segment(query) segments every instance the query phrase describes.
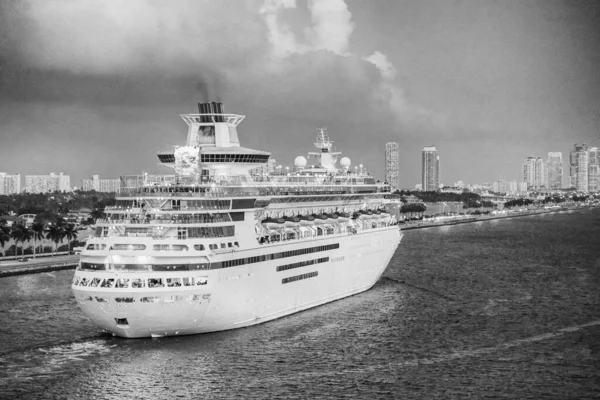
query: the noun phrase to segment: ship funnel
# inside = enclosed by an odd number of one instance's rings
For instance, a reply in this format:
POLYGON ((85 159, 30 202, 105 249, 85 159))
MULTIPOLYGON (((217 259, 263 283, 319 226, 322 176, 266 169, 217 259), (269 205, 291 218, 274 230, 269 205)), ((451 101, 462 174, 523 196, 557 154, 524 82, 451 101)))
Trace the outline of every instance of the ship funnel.
MULTIPOLYGON (((217 107, 217 111, 215 111, 219 114, 223 114, 224 113, 224 109, 223 104, 222 102, 218 102, 216 103, 217 107)), ((223 116, 219 116, 219 122, 224 122, 224 120, 223 116)))
MULTIPOLYGON (((222 102, 207 102, 205 103, 198 103, 198 108, 199 114, 223 114, 224 107, 222 102)), ((213 122, 213 117, 215 122, 225 122, 224 118, 220 115, 216 115, 212 116, 200 115, 200 122, 204 123, 208 123, 213 122)))

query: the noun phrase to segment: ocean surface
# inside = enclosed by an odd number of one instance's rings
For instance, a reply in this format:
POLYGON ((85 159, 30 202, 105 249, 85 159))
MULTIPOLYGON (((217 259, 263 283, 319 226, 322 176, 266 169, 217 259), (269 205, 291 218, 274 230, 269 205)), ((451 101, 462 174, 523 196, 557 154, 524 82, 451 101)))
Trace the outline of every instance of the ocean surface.
POLYGON ((181 399, 354 398, 358 399, 463 398, 569 399, 600 398, 600 208, 406 231, 401 245, 381 280, 370 291, 255 327, 202 335, 155 339, 122 339, 103 334, 81 313, 69 289, 73 270, 4 278, 0 279, 0 399, 181 399))

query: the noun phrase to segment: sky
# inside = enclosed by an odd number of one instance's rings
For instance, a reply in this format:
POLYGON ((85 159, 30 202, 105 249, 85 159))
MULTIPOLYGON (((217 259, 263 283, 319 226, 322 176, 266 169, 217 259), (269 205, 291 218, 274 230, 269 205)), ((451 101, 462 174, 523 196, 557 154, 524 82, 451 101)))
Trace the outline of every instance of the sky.
POLYGON ((352 160, 352 166, 363 163, 377 179, 384 179, 384 145, 391 140, 400 143, 400 185, 408 189, 421 181, 421 150, 434 144, 439 152, 441 181, 450 186, 453 182, 480 183, 501 179, 520 180, 523 161, 529 156, 547 157, 547 152, 562 151, 565 165, 563 183, 567 182, 569 152, 574 143, 600 144, 600 1, 384 0, 228 0, 218 2, 206 0, 7 0, 0 2, 0 171, 20 175, 60 172, 71 175, 71 186, 81 186, 81 179, 98 173, 102 179, 141 173, 172 173, 157 164, 156 152, 185 142, 187 127, 178 115, 197 112, 198 101, 223 101, 227 112, 247 115, 238 129, 242 146, 271 152, 279 165, 292 165, 295 157, 312 151, 318 128, 325 126, 337 149, 352 160))

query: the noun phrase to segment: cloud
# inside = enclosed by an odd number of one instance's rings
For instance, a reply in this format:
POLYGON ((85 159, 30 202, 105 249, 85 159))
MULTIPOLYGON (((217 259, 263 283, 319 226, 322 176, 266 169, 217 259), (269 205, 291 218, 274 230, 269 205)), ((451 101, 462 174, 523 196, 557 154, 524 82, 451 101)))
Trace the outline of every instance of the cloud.
POLYGON ((348 50, 350 40, 350 36, 354 29, 354 25, 351 20, 351 15, 346 4, 343 0, 331 0, 325 1, 313 0, 309 0, 308 5, 313 25, 311 30, 307 30, 313 49, 321 49, 330 51, 336 54, 345 55, 348 50))
POLYGON ((63 70, 78 74, 125 74, 158 71, 181 74, 215 63, 231 68, 260 51, 263 29, 261 20, 248 9, 253 4, 236 2, 235 8, 220 2, 194 1, 106 0, 101 1, 89 0, 68 1, 60 0, 27 0, 26 6, 3 6, 10 18, 16 15, 21 23, 15 24, 7 33, 12 41, 17 43, 16 49, 18 56, 30 64, 40 68, 63 70), (225 14, 228 18, 216 18, 225 14))
POLYGON ((365 57, 365 60, 375 65, 380 71, 383 78, 388 79, 393 79, 396 74, 396 70, 385 54, 384 54, 379 51, 375 51, 374 53, 367 57, 365 57))

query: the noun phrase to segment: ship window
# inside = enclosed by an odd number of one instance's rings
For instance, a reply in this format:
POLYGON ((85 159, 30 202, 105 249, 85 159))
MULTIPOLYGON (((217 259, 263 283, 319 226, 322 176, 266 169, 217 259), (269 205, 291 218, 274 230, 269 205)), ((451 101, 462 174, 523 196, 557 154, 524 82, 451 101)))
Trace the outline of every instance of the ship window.
POLYGON ((153 250, 158 251, 165 251, 169 250, 169 247, 171 247, 167 244, 156 244, 158 245, 153 245, 153 250))
POLYGON ((187 232, 188 234, 187 228, 183 227, 178 227, 177 236, 178 234, 178 239, 185 240, 183 239, 187 239, 187 232))
POLYGON ((134 251, 145 250, 146 246, 143 244, 114 244, 113 246, 113 250, 129 250, 134 251))
POLYGON ((93 278, 90 283, 90 287, 98 287, 99 283, 100 285, 101 279, 99 278, 93 278))
POLYGON ((73 281, 73 283, 71 283, 75 286, 78 286, 79 282, 79 278, 78 276, 74 276, 73 281))
POLYGON ((228 248, 232 248, 233 246, 234 245, 230 242, 228 242, 227 245, 228 248))
POLYGON ((221 249, 225 249, 226 248, 226 244, 225 243, 221 243, 220 247, 221 245, 221 249))
POLYGON ((80 280, 79 285, 82 286, 86 286, 88 285, 88 281, 87 278, 84 277, 80 280))
POLYGON ((164 286, 163 282, 161 278, 149 278, 148 281, 148 286, 149 288, 164 287, 164 286))
POLYGON ((234 241, 234 246, 237 247, 239 247, 239 243, 236 241, 235 243, 234 241))
POLYGON ((209 244, 209 248, 212 250, 215 250, 219 247, 215 244, 209 244))
POLYGON ((244 221, 244 212, 232 212, 231 214, 230 212, 231 221, 244 221))
POLYGON ((115 279, 111 279, 113 278, 109 279, 106 279, 102 282, 101 287, 110 288, 114 287, 115 281, 115 279))
POLYGON ((115 288, 127 288, 129 285, 129 279, 122 278, 117 279, 115 288))
POLYGON ((183 280, 183 285, 186 286, 192 286, 193 284, 193 279, 190 277, 184 277, 183 280))
POLYGON ((108 303, 109 301, 109 299, 105 297, 101 297, 97 296, 95 298, 97 302, 104 302, 108 303))
POLYGON ((161 298, 159 297, 154 296, 151 296, 147 297, 142 297, 140 300, 140 302, 145 303, 152 303, 160 301, 161 298))
POLYGON ((282 279, 282 284, 284 284, 297 281, 314 277, 318 276, 318 272, 314 271, 316 272, 312 272, 300 275, 282 279))
POLYGON ((174 251, 188 251, 189 249, 187 245, 179 245, 173 244, 175 245, 171 245, 171 250, 174 251))
POLYGON ((200 251, 204 251, 205 249, 204 245, 202 244, 195 244, 194 247, 195 250, 200 251))
POLYGON ((132 279, 132 288, 144 288, 145 286, 145 280, 143 279, 132 279))
POLYGON ((167 278, 166 280, 168 288, 169 287, 180 287, 181 285, 181 279, 179 278, 167 278))
POLYGON ((106 244, 101 244, 96 243, 92 244, 88 244, 86 248, 86 250, 102 250, 106 248, 106 244))
POLYGON ((279 272, 291 269, 293 269, 320 263, 328 262, 330 258, 326 257, 324 258, 316 259, 303 261, 295 263, 279 266, 276 267, 276 271, 279 272))
POLYGON ((118 297, 114 300, 118 303, 131 303, 135 302, 134 298, 130 297, 118 297))
POLYGON ((206 285, 207 283, 207 279, 205 278, 195 278, 196 284, 197 285, 206 285))

